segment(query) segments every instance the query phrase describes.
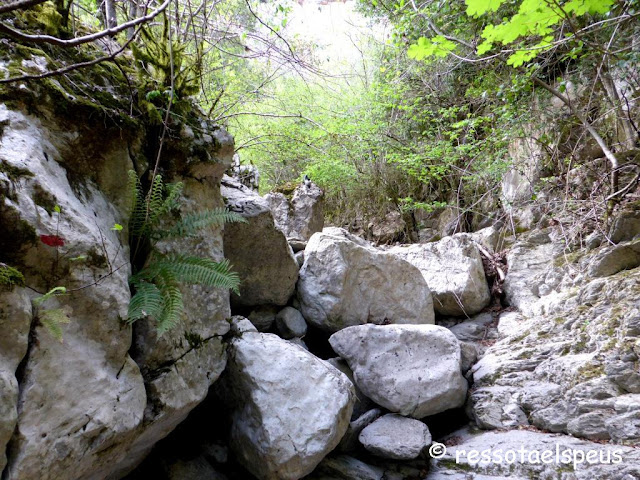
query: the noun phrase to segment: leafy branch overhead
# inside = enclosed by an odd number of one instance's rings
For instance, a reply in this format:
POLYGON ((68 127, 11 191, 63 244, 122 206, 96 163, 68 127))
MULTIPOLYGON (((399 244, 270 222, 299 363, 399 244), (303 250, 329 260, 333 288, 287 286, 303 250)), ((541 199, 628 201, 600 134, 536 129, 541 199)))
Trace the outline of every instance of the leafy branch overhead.
MULTIPOLYGON (((489 24, 484 27, 477 42, 476 55, 482 56, 501 46, 501 53, 509 54, 506 64, 518 67, 557 45, 572 40, 581 43, 581 30, 570 22, 584 16, 600 16, 604 18, 610 13, 615 4, 615 0, 570 0, 566 2, 548 2, 537 0, 522 0, 517 7, 517 11, 513 14, 514 5, 504 0, 464 0, 467 6, 466 13, 471 17, 477 18, 483 16, 488 17, 489 24), (503 7, 506 15, 499 16, 500 22, 492 23, 495 15, 503 7)), ((442 34, 431 37, 421 37, 407 49, 409 57, 419 60, 432 56, 441 57, 451 53, 459 53, 461 41, 457 43, 445 38, 442 34)))

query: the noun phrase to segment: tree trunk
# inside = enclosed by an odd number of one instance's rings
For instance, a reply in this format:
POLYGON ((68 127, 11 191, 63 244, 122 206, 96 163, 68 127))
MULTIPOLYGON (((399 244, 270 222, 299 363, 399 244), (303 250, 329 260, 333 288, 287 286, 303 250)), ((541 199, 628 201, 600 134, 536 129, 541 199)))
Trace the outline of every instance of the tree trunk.
POLYGON ((106 29, 113 28, 117 26, 117 19, 115 5, 115 0, 104 0, 105 8, 106 29))
POLYGON ((532 77, 533 83, 543 88, 562 101, 568 107, 570 112, 579 120, 587 131, 597 143, 610 163, 612 168, 612 174, 611 181, 612 193, 618 191, 619 163, 617 158, 604 140, 590 122, 579 112, 568 98, 555 88, 536 77, 532 77))

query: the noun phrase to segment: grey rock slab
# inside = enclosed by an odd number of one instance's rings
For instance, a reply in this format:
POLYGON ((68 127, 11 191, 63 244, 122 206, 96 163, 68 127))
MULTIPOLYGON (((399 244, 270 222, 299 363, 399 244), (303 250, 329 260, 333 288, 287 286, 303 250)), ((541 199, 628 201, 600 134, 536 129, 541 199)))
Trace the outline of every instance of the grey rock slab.
POLYGON ((621 212, 615 217, 609 233, 609 237, 613 243, 619 243, 625 241, 632 240, 640 234, 640 211, 629 209, 621 212))
POLYGON ((349 452, 357 450, 360 445, 358 438, 362 430, 376 420, 382 415, 382 410, 375 408, 364 413, 354 420, 350 422, 349 426, 338 447, 338 450, 342 452, 349 452))
POLYGON ((285 306, 293 293, 298 276, 298 265, 283 232, 276 227, 268 202, 250 189, 227 177, 223 177, 221 190, 228 208, 244 217, 248 223, 231 223, 224 226, 224 254, 240 277, 240 295, 232 295, 232 305, 247 307, 269 304, 285 306))
POLYGON ((315 233, 321 231, 324 225, 324 193, 314 182, 304 182, 295 188, 290 198, 281 193, 270 193, 265 197, 273 213, 275 224, 287 237, 294 240, 298 243, 298 247, 292 246, 297 251, 304 249, 304 243, 315 233))
POLYGON ((617 245, 605 247, 594 257, 589 265, 588 273, 592 277, 607 277, 624 270, 634 269, 640 265, 640 239, 636 241, 624 242, 617 245))

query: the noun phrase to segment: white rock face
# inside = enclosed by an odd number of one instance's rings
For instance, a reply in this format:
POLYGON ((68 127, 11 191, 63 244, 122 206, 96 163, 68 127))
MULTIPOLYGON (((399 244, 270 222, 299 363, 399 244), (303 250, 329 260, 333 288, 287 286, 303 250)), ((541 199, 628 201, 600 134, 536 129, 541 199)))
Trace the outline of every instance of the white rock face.
POLYGON ((27 351, 28 338, 32 317, 32 310, 31 301, 26 289, 22 288, 15 288, 14 291, 0 292, 0 327, 4 333, 0 337, 0 471, 6 466, 6 457, 5 452, 6 446, 14 432, 18 417, 17 403, 18 399, 18 382, 15 376, 16 369, 27 351))
POLYGON ((364 394, 388 410, 402 415, 420 418, 460 406, 464 403, 468 384, 461 374, 461 356, 459 342, 447 328, 431 325, 363 325, 346 328, 332 335, 329 340, 335 352, 347 361, 353 372, 355 381, 364 394))
POLYGON ((314 233, 321 231, 324 225, 324 192, 315 184, 311 182, 299 185, 294 191, 290 201, 283 193, 271 193, 265 196, 273 213, 275 224, 288 238, 303 241, 309 240, 314 233))
POLYGON ((548 233, 540 232, 528 241, 515 244, 507 255, 507 263, 509 267, 504 283, 504 290, 508 304, 518 308, 527 316, 536 311, 536 304, 540 299, 540 286, 544 284, 544 278, 539 278, 549 266, 549 262, 558 255, 558 248, 550 239, 548 233))
MULTIPOLYGON (((14 300, 6 297, 14 311, 4 337, 14 346, 2 351, 0 365, 7 388, 1 391, 5 408, 5 395, 17 399, 18 423, 9 445, 5 478, 13 480, 37 478, 59 480, 89 478, 97 470, 110 467, 125 454, 118 446, 141 424, 146 400, 143 379, 138 368, 128 355, 132 330, 123 324, 130 295, 128 284, 128 247, 111 228, 116 223, 126 223, 113 199, 125 196, 123 179, 115 179, 114 170, 125 172, 130 165, 126 142, 116 142, 92 159, 100 189, 87 179, 76 191, 70 186, 64 162, 73 164, 73 172, 82 175, 87 149, 77 131, 55 131, 56 125, 44 126, 40 121, 0 105, 0 122, 4 123, 0 148, 0 160, 14 168, 30 172, 14 180, 0 173, 0 184, 11 185, 11 196, 4 197, 0 212, 0 223, 13 235, 3 235, 0 242, 3 255, 14 256, 31 287, 45 291, 52 280, 46 277, 53 271, 62 278, 54 280, 70 289, 93 283, 106 274, 104 281, 84 289, 80 295, 68 295, 49 300, 41 309, 63 308, 71 321, 63 327, 64 344, 55 339, 41 325, 35 328, 26 363, 20 379, 19 399, 13 372, 26 350, 25 335, 31 323, 31 301, 16 289, 14 300), (56 249, 41 242, 38 236, 57 234, 65 242, 55 268, 56 249), (73 265, 68 258, 87 255, 85 263, 73 265), (13 238, 20 238, 18 249, 6 244, 13 238), (109 275, 108 261, 121 268, 109 275), (61 215, 53 212, 54 204, 61 207, 61 215)), ((15 418, 15 405, 8 410, 0 435, 2 443, 6 442, 5 426, 15 418)))
MULTIPOLYGON (((126 225, 127 198, 126 171, 132 168, 128 142, 118 128, 116 133, 105 128, 101 143, 95 146, 96 132, 82 124, 75 129, 49 112, 38 119, 0 107, 0 120, 4 125, 0 147, 0 161, 22 172, 16 180, 0 172, 0 189, 11 187, 11 195, 0 205, 0 221, 13 235, 0 235, 0 261, 18 264, 30 286, 44 292, 53 285, 64 285, 70 293, 49 300, 38 309, 62 309, 71 321, 63 327, 63 343, 59 342, 38 322, 32 321, 31 301, 35 295, 18 289, 0 299, 0 323, 5 331, 0 342, 0 377, 7 386, 0 389, 0 446, 3 452, 9 425, 18 418, 7 449, 6 480, 100 480, 120 478, 144 458, 153 445, 171 431, 204 397, 224 366, 226 356, 219 337, 229 329, 228 322, 218 322, 229 314, 228 293, 197 287, 183 289, 185 307, 184 330, 177 329, 158 340, 154 325, 140 320, 133 329, 123 322, 129 301, 129 254, 126 235, 111 229, 115 223, 126 225), (31 326, 32 339, 21 370, 19 399, 13 371, 27 350, 27 335, 31 326), (64 241, 58 252, 37 237, 56 234, 64 241), (199 341, 195 347, 186 340, 186 332, 199 341), (128 354, 135 349, 137 365, 128 354), (10 245, 12 238, 19 239, 20 246, 10 245), (56 204, 62 209, 60 215, 53 210, 56 204), (69 261, 76 256, 86 260, 69 261)), ((209 140, 208 162, 191 161, 188 151, 180 159, 189 165, 185 188, 185 209, 221 206, 221 197, 213 195, 224 167, 218 156, 214 162, 211 155, 233 153, 231 138, 218 130, 209 140)), ((222 257, 220 230, 205 232, 202 236, 159 245, 160 249, 222 257)))
POLYGON ((311 472, 324 457, 337 446, 348 426, 355 399, 353 385, 341 372, 303 349, 272 334, 247 332, 232 341, 229 348, 229 364, 220 382, 224 397, 232 411, 231 447, 244 466, 260 480, 291 480, 298 479, 311 472))
POLYGON ((570 436, 523 430, 515 430, 499 432, 475 432, 465 428, 452 433, 450 437, 456 439, 455 444, 447 447, 445 455, 433 461, 433 467, 428 476, 428 480, 434 479, 465 478, 456 476, 462 469, 473 471, 473 479, 552 479, 569 478, 579 480, 607 479, 614 480, 631 480, 637 478, 640 473, 640 452, 635 448, 618 445, 597 443, 578 439, 570 436), (486 452, 489 458, 483 459, 480 454, 469 457, 469 452, 486 452), (501 455, 501 461, 496 461, 497 455, 501 455), (543 457, 545 451, 551 452, 543 457))
POLYGON ((305 251, 305 262, 301 270, 298 285, 298 297, 303 315, 308 322, 327 331, 334 332, 349 326, 370 323, 430 324, 434 322, 433 303, 429 289, 418 269, 394 255, 380 251, 342 229, 331 227, 313 235, 305 251))
POLYGON ((239 213, 246 219, 248 223, 233 223, 225 225, 224 234, 224 253, 240 276, 240 296, 232 294, 232 303, 240 306, 249 307, 269 304, 284 306, 294 292, 299 268, 283 232, 276 228, 268 202, 252 190, 225 176, 222 182, 222 193, 230 210, 239 213))
POLYGON ((360 434, 359 439, 363 446, 372 453, 380 457, 401 460, 411 460, 417 458, 426 447, 431 444, 431 437, 428 427, 420 421, 395 414, 387 414, 365 427, 360 434))
POLYGON ((469 415, 483 429, 508 429, 529 423, 546 431, 566 433, 590 440, 610 440, 627 444, 637 443, 640 438, 640 405, 636 397, 640 392, 640 377, 637 366, 639 356, 640 308, 638 302, 639 268, 620 260, 632 253, 634 241, 563 254, 564 242, 553 242, 552 230, 533 231, 510 252, 510 267, 505 286, 507 297, 521 311, 501 314, 498 327, 499 340, 488 348, 483 356, 472 368, 474 387, 467 404, 469 415), (590 277, 594 270, 599 274, 596 278, 590 277))
MULTIPOLYGON (((132 444, 126 447, 126 460, 113 475, 116 479, 143 460, 155 443, 163 438, 185 419, 189 412, 205 399, 210 387, 219 377, 226 364, 226 350, 221 338, 229 331, 230 326, 227 320, 230 315, 229 292, 223 289, 198 285, 182 285, 181 290, 183 295, 184 313, 179 324, 159 338, 154 323, 141 319, 134 325, 134 359, 142 371, 146 382, 147 402, 143 424, 132 444)), ((180 215, 223 207, 223 201, 219 191, 219 182, 225 168, 230 163, 233 150, 232 140, 224 130, 216 130, 215 150, 211 145, 203 145, 215 161, 204 162, 197 159, 188 160, 188 174, 174 179, 184 184, 180 207, 180 215)), ((222 227, 213 226, 202 230, 191 236, 164 240, 155 245, 163 253, 188 254, 220 261, 223 257, 223 244, 222 227)), ((186 160, 181 158, 176 160, 177 164, 186 160)))
POLYGON ((419 269, 433 294, 434 310, 442 315, 473 315, 487 306, 490 300, 490 293, 486 280, 479 250, 468 235, 454 235, 433 243, 394 247, 388 250, 395 255, 406 260, 419 269))

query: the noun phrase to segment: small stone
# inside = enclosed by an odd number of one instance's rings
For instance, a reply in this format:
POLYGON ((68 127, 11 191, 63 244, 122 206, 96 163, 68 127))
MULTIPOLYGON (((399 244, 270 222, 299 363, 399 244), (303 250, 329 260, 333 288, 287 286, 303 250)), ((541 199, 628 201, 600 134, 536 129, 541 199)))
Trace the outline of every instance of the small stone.
POLYGON ((269 330, 275 321, 276 315, 278 311, 278 307, 270 305, 266 305, 264 306, 259 306, 252 310, 248 317, 248 318, 258 330, 263 332, 269 330))
POLYGON ((401 460, 409 460, 417 458, 426 446, 430 445, 432 440, 428 427, 418 420, 408 418, 395 414, 388 414, 378 419, 362 430, 359 439, 363 446, 372 453, 380 457, 401 460))
POLYGON ((301 338, 306 334, 307 329, 307 325, 301 313, 296 309, 292 307, 284 307, 276 316, 276 327, 281 337, 286 339, 301 338))

